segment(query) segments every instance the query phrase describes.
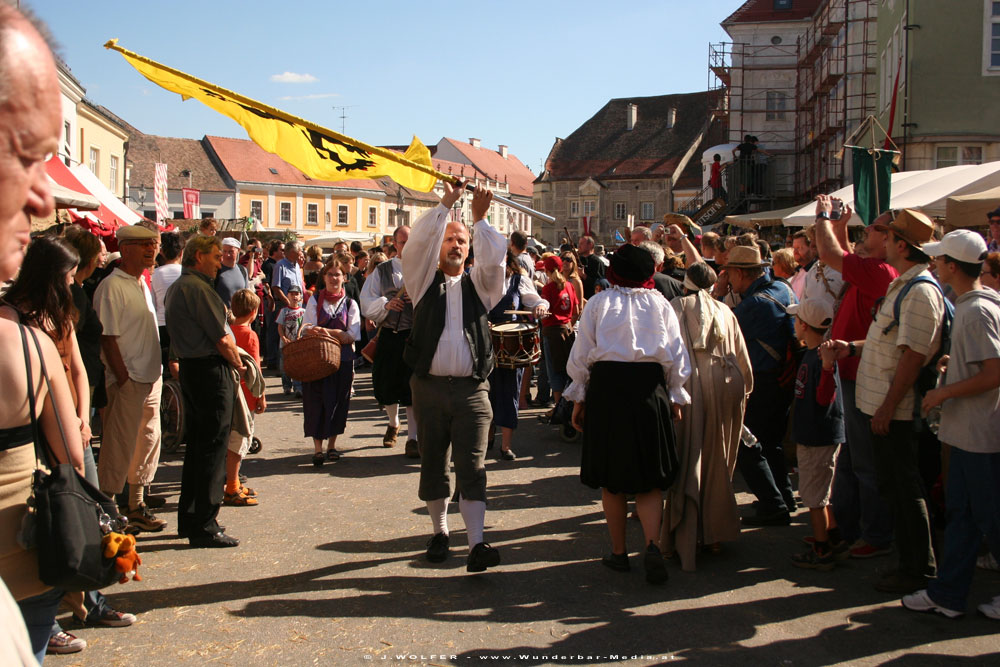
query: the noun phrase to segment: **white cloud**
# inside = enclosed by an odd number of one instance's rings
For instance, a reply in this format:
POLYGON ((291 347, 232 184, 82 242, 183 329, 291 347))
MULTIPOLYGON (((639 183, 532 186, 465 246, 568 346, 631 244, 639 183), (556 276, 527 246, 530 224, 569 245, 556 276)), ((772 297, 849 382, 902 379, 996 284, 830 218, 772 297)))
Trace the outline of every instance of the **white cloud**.
POLYGON ((270 80, 273 82, 286 83, 312 83, 318 80, 315 76, 307 73, 303 74, 285 71, 283 74, 275 74, 270 76, 270 80))
POLYGON ((339 97, 340 95, 336 93, 319 93, 315 94, 311 94, 299 96, 284 96, 277 98, 282 101, 298 101, 313 100, 333 98, 339 97))

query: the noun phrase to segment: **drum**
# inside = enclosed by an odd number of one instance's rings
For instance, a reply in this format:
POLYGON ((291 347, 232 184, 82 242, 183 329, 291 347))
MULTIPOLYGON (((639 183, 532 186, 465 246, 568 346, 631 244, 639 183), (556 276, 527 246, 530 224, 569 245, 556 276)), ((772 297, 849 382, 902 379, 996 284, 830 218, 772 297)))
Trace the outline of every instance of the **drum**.
POLYGON ((497 367, 510 369, 525 367, 538 363, 540 356, 540 342, 537 325, 521 322, 508 322, 491 326, 491 335, 497 367))

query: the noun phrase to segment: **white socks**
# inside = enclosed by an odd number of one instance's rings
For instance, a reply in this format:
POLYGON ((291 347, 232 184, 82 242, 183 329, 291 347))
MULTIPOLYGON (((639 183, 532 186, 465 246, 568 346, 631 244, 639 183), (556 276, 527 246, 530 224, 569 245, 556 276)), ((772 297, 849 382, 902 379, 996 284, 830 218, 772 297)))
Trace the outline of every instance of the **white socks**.
POLYGON ((417 440, 417 422, 415 414, 415 410, 413 406, 407 406, 405 409, 407 424, 407 438, 413 440, 417 440))
POLYGON ((385 405, 384 408, 388 417, 388 425, 394 428, 398 428, 400 424, 398 412, 399 412, 399 404, 385 405))
POLYGON ((468 500, 463 497, 459 497, 459 507, 465 524, 468 537, 468 544, 470 549, 483 541, 483 537, 486 506, 485 501, 468 500))
POLYGON ((434 534, 442 533, 449 535, 447 520, 447 512, 448 498, 442 498, 440 499, 426 501, 428 511, 432 524, 434 534))

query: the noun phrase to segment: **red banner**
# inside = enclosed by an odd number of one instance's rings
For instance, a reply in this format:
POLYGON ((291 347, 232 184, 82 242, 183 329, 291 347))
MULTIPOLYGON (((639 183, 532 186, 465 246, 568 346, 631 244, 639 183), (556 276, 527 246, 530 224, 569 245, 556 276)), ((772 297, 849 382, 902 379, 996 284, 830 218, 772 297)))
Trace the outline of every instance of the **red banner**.
POLYGON ((182 188, 183 202, 183 214, 186 219, 197 219, 201 217, 200 210, 200 190, 189 188, 182 188))

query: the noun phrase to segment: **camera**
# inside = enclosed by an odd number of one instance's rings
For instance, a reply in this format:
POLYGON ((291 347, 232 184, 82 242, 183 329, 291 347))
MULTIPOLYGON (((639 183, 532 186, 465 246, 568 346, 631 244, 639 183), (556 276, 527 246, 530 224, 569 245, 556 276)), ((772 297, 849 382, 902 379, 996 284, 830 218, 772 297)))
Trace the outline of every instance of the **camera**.
POLYGON ((830 220, 837 220, 841 219, 843 212, 843 201, 834 197, 831 201, 831 205, 830 220))

